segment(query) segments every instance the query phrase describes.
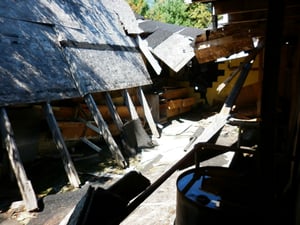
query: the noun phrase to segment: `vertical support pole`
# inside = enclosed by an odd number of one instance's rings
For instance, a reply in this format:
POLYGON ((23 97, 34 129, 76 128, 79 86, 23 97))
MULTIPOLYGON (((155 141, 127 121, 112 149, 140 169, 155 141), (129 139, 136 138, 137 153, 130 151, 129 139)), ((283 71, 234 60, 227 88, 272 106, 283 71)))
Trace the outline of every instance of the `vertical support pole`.
POLYGON ((110 132, 108 127, 103 118, 91 94, 88 94, 84 96, 84 98, 86 103, 93 116, 94 120, 96 123, 101 132, 99 133, 101 133, 109 148, 109 149, 119 165, 124 168, 128 165, 124 158, 118 146, 114 140, 110 132))
POLYGON ((38 209, 38 206, 36 196, 30 181, 28 179, 21 160, 16 144, 14 140, 14 136, 12 128, 7 114, 5 109, 2 106, 0 109, 0 126, 3 143, 5 144, 10 162, 11 166, 16 177, 17 183, 27 211, 32 211, 38 209))
POLYGON ((143 107, 146 119, 148 123, 152 133, 154 137, 158 138, 160 136, 155 123, 153 119, 152 114, 146 99, 142 89, 141 87, 138 87, 138 94, 139 100, 141 104, 143 107))
POLYGON ((44 104, 44 110, 48 124, 52 133, 53 139, 55 143, 61 154, 62 159, 64 164, 64 168, 67 174, 70 184, 75 187, 79 187, 80 185, 80 180, 77 173, 70 156, 66 145, 64 141, 63 137, 59 128, 52 109, 50 103, 49 104, 48 102, 44 104))

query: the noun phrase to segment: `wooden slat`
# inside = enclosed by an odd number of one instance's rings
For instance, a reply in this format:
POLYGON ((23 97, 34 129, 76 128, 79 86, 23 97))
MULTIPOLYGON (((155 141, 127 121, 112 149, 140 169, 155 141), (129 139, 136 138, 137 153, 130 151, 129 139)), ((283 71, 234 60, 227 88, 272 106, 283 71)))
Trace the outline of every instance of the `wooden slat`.
MULTIPOLYGON (((91 129, 81 122, 71 121, 58 121, 58 125, 61 131, 64 140, 69 141, 75 141, 80 139, 81 138, 85 137, 89 139, 99 139, 100 135, 99 132, 100 132, 99 128, 97 126, 98 132, 94 131, 96 130, 91 129)), ((107 124, 110 132, 112 136, 116 136, 120 134, 119 130, 118 129, 115 124, 109 123, 111 124, 107 124)))
POLYGON ((124 149, 127 153, 129 155, 136 153, 136 151, 134 148, 130 147, 128 143, 129 141, 127 136, 123 134, 123 127, 124 125, 122 120, 118 113, 116 108, 110 95, 107 91, 105 94, 106 101, 111 115, 117 128, 121 135, 121 142, 124 149))
POLYGON ((124 89, 123 91, 123 95, 125 102, 125 103, 127 106, 129 110, 131 117, 132 120, 138 119, 139 117, 135 107, 132 100, 130 95, 127 89, 124 89))
POLYGON ((38 209, 37 199, 31 183, 28 179, 20 157, 14 137, 13 131, 7 114, 5 109, 2 106, 0 109, 0 126, 2 138, 2 142, 5 146, 7 150, 11 166, 16 177, 17 183, 22 197, 27 211, 32 211, 38 209))
POLYGON ((159 75, 161 73, 162 69, 159 64, 157 60, 154 57, 148 48, 147 42, 141 39, 139 35, 137 37, 137 42, 141 51, 142 51, 144 55, 147 59, 150 64, 156 73, 157 74, 159 75))
POLYGON ((64 140, 60 130, 59 128, 52 109, 50 104, 48 102, 44 104, 44 110, 49 127, 52 133, 53 139, 55 143, 57 148, 60 152, 64 164, 64 168, 67 174, 70 184, 75 187, 79 187, 80 185, 80 180, 71 158, 64 140))
POLYGON ((145 114, 146 119, 151 130, 152 134, 154 137, 158 137, 160 136, 155 123, 153 119, 152 114, 147 101, 143 92, 142 88, 140 87, 138 87, 138 94, 141 104, 143 107, 145 114))
POLYGON ((107 144, 109 149, 111 152, 116 161, 120 166, 124 168, 127 167, 127 163, 120 150, 118 146, 114 140, 111 133, 98 108, 91 94, 88 94, 84 96, 85 101, 90 110, 93 115, 94 120, 99 128, 103 137, 107 144))
POLYGON ((172 99, 183 98, 188 96, 189 92, 188 88, 176 88, 168 89, 166 88, 164 92, 161 96, 161 98, 164 98, 168 100, 172 99))
POLYGON ((252 38, 248 36, 244 37, 239 35, 235 35, 233 36, 228 36, 212 40, 197 44, 195 51, 196 55, 196 57, 199 63, 204 63, 214 61, 218 59, 218 58, 227 57, 233 54, 238 53, 242 51, 248 51, 253 49, 253 43, 252 38))

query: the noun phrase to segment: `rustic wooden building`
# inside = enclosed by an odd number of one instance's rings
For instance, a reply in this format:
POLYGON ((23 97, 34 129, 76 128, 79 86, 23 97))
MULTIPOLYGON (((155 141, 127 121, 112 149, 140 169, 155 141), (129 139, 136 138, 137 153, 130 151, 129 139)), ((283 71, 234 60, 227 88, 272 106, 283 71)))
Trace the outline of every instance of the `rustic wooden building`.
MULTIPOLYGON (((130 116, 129 120, 138 120, 141 114, 146 118, 154 135, 158 134, 141 87, 152 84, 135 38, 140 33, 133 13, 126 2, 118 0, 114 1, 90 1, 86 0, 78 1, 49 1, 45 0, 37 1, 5 1, 0 2, 0 22, 1 45, 0 66, 0 103, 1 111, 0 122, 3 150, 7 150, 11 165, 18 182, 19 187, 28 210, 37 208, 35 195, 22 164, 22 158, 18 148, 25 149, 25 156, 37 146, 40 120, 46 119, 55 143, 61 154, 70 183, 77 188, 81 183, 74 167, 65 142, 70 126, 73 135, 89 129, 106 141, 108 147, 119 166, 126 167, 127 163, 107 124, 98 105, 106 105, 106 114, 109 114, 119 132, 122 132, 123 122, 119 115, 110 93, 114 91, 123 93, 124 103, 130 116), (139 96, 142 112, 138 113, 134 105, 138 101, 132 99, 128 90, 133 88, 138 91, 133 96, 139 96), (66 117, 69 121, 59 122, 59 116, 66 117), (20 138, 15 138, 14 130, 20 138), (38 136, 31 136, 31 131, 38 136), (82 115, 78 116, 80 107, 82 115)), ((85 132, 77 137, 97 151, 102 150, 88 139, 89 135, 85 132)))

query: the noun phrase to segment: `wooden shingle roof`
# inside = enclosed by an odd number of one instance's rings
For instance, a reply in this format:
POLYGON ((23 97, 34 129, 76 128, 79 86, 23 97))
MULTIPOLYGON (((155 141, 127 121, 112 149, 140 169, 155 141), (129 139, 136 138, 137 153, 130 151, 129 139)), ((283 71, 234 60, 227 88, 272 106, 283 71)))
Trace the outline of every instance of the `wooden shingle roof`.
POLYGON ((89 93, 115 90, 151 84, 151 80, 142 58, 134 40, 128 33, 138 33, 138 24, 130 24, 135 22, 133 13, 125 1, 121 0, 108 1, 78 0, 53 1, 41 0, 1 0, 0 5, 0 46, 1 50, 0 61, 0 106, 28 103, 77 97, 89 93), (114 7, 117 1, 119 7, 114 7))

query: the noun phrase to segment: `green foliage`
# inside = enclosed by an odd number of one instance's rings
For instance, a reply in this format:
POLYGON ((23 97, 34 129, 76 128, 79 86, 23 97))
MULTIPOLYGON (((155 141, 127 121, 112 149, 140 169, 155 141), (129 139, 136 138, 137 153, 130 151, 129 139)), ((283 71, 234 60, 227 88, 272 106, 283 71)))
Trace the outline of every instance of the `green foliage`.
POLYGON ((129 4, 133 11, 140 15, 145 16, 149 9, 148 5, 146 0, 127 0, 128 4, 129 4))
POLYGON ((201 3, 196 3, 188 4, 184 3, 184 0, 156 0, 154 4, 150 9, 147 5, 146 0, 127 0, 134 11, 139 14, 143 16, 147 19, 156 20, 161 22, 193 27, 200 28, 207 28, 211 24, 212 18, 210 10, 210 4, 206 3, 205 4, 201 3))
POLYGON ((156 2, 146 15, 148 19, 149 18, 153 20, 157 20, 162 22, 180 25, 189 26, 190 22, 187 10, 188 6, 182 1, 184 0, 162 0, 164 1, 160 1, 156 2))
POLYGON ((188 10, 189 18, 193 27, 202 28, 206 28, 211 24, 212 20, 212 16, 210 6, 210 4, 196 3, 192 3, 194 4, 189 4, 188 10))

